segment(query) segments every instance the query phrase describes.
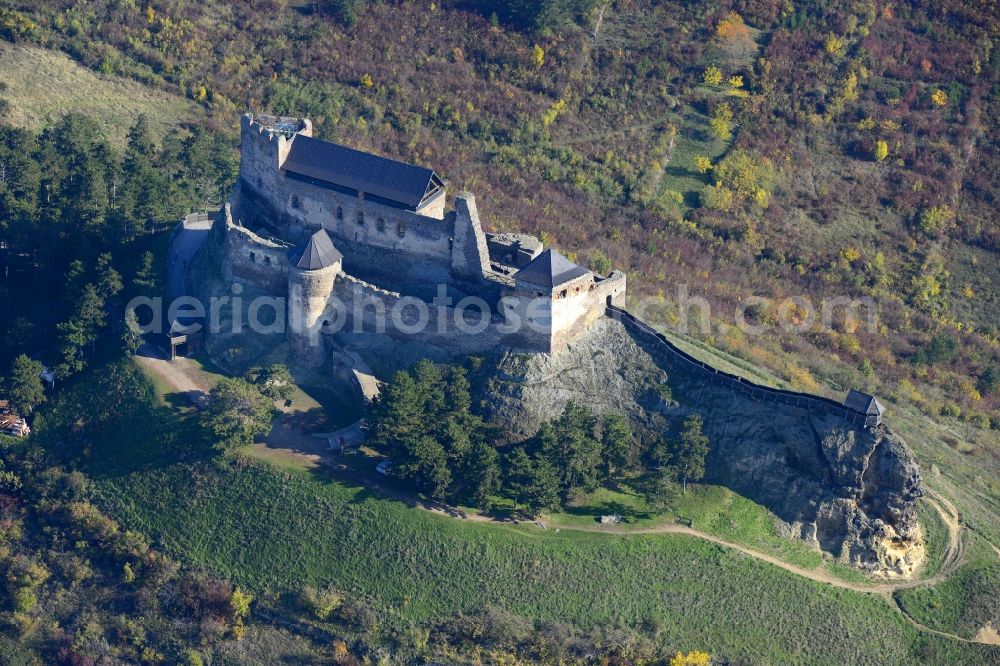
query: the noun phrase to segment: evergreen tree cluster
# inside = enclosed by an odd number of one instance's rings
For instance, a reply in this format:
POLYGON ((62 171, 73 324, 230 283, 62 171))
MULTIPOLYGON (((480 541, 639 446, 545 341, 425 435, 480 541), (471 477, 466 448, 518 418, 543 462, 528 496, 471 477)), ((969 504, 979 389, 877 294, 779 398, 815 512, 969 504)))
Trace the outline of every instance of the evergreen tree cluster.
POLYGON ((470 503, 482 509, 488 508, 492 497, 500 487, 499 455, 489 442, 490 430, 481 417, 471 412, 470 384, 464 368, 457 366, 439 366, 425 359, 419 362, 410 372, 399 371, 385 387, 373 411, 371 434, 373 443, 388 453, 394 464, 394 473, 402 479, 410 480, 419 489, 435 499, 470 503))
POLYGON ((71 112, 37 134, 21 129, 0 125, 0 340, 0 368, 6 369, 18 354, 31 355, 52 347, 58 348, 57 375, 64 377, 82 369, 97 340, 113 325, 125 349, 133 351, 140 343, 135 322, 124 323, 123 306, 133 294, 157 295, 162 285, 153 253, 133 251, 137 241, 175 222, 190 209, 220 207, 236 173, 236 154, 228 136, 200 128, 172 130, 158 147, 145 116, 138 116, 121 154, 111 144, 94 119, 71 112))
POLYGON ((631 465, 634 436, 621 414, 610 413, 599 419, 587 406, 569 402, 557 420, 544 424, 534 438, 508 456, 508 489, 515 502, 522 501, 534 512, 548 508, 554 508, 575 493, 593 491, 600 485, 610 481, 631 465))
POLYGON ((575 495, 593 491, 626 478, 639 480, 650 504, 663 511, 677 494, 676 484, 702 479, 709 441, 702 431, 702 418, 696 414, 687 418, 676 438, 663 438, 644 452, 622 414, 595 415, 588 407, 570 401, 556 420, 543 424, 535 436, 501 456, 490 442, 491 427, 471 411, 470 386, 464 367, 440 366, 424 359, 409 372, 399 371, 383 389, 369 422, 371 442, 392 459, 394 474, 435 499, 470 504, 488 510, 492 499, 502 492, 516 507, 534 514, 561 506, 575 495))

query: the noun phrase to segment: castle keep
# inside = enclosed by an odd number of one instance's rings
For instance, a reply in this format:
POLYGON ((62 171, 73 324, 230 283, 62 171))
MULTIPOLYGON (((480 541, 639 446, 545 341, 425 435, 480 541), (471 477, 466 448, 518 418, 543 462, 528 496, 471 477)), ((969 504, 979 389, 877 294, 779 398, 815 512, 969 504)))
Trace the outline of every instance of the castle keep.
POLYGON ((457 193, 449 211, 445 181, 431 169, 407 164, 313 138, 310 120, 246 114, 241 119, 241 176, 216 225, 225 236, 226 269, 231 278, 288 299, 288 337, 300 361, 319 366, 324 359, 323 333, 347 326, 436 344, 453 353, 476 353, 499 347, 525 352, 554 353, 589 328, 626 289, 626 275, 618 271, 603 277, 542 246, 534 237, 516 234, 484 234, 473 194, 457 193), (429 304, 432 322, 423 326, 419 320, 418 303, 429 304), (451 304, 472 304, 457 314, 451 304), (399 316, 383 316, 394 307, 399 316), (448 305, 435 298, 445 294, 448 305))

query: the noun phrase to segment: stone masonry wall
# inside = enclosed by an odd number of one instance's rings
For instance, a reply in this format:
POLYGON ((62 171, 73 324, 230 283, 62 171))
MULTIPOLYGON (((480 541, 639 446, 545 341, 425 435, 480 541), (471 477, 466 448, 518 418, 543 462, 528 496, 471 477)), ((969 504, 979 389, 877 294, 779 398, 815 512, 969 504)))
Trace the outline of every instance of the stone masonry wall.
POLYGON ((590 328, 604 314, 609 296, 613 302, 626 292, 626 274, 616 270, 608 277, 596 283, 593 289, 579 294, 556 300, 553 305, 553 327, 551 347, 553 351, 558 351, 590 328))
POLYGON ((470 307, 466 311, 465 325, 461 327, 455 321, 455 308, 430 306, 425 326, 421 324, 415 304, 420 300, 385 290, 343 273, 337 277, 330 303, 323 316, 329 323, 325 330, 332 333, 336 329, 353 331, 359 328, 364 331, 383 333, 395 339, 407 341, 413 340, 436 346, 455 356, 484 353, 502 347, 512 347, 522 351, 548 351, 537 347, 525 347, 525 341, 516 334, 507 334, 502 329, 503 319, 487 313, 488 320, 479 319, 478 310, 470 307), (395 309, 397 317, 391 316, 395 309))
POLYGON ((247 282, 263 290, 276 295, 285 295, 287 288, 287 278, 289 267, 288 256, 289 246, 271 241, 260 236, 248 229, 234 223, 230 205, 228 202, 220 223, 225 225, 225 241, 226 265, 231 276, 247 282))
POLYGON ((280 168, 293 141, 265 130, 244 115, 242 129, 240 189, 244 190, 247 204, 271 209, 262 217, 285 237, 295 241, 301 240, 321 226, 327 229, 335 243, 347 256, 345 271, 376 275, 387 270, 384 251, 412 260, 401 265, 407 273, 399 277, 404 281, 446 282, 450 274, 482 281, 485 272, 489 272, 488 253, 474 198, 466 193, 457 197, 455 211, 444 215, 444 197, 440 196, 418 213, 382 204, 285 174, 280 168), (379 252, 352 252, 356 249, 375 250, 379 252))
POLYGON ((511 288, 505 290, 501 305, 503 312, 513 320, 524 322, 525 335, 533 340, 535 344, 544 344, 546 352, 557 352, 585 331, 604 314, 609 296, 613 301, 625 293, 626 286, 626 274, 616 271, 610 276, 596 281, 589 275, 564 285, 551 296, 511 288))

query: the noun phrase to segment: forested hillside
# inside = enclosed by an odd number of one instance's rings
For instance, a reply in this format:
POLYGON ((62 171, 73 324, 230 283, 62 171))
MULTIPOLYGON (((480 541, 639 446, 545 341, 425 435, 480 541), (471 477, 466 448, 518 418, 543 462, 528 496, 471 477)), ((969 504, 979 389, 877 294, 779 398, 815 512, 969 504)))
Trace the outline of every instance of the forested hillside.
POLYGON ((699 3, 619 2, 301 2, 266 0, 240 3, 10 1, 0 16, 0 31, 6 39, 61 49, 96 71, 120 73, 202 103, 213 125, 233 133, 238 113, 246 109, 309 115, 322 136, 434 167, 451 180, 451 188, 475 190, 489 228, 531 231, 601 270, 610 265, 629 271, 632 293, 659 298, 654 315, 667 324, 679 320, 673 301, 678 283, 711 300, 715 319, 731 322, 734 305, 747 296, 827 298, 872 296, 880 304, 880 324, 873 330, 846 322, 796 335, 777 328, 779 301, 762 302, 748 313, 766 332, 749 337, 734 329, 694 332, 711 343, 774 369, 800 389, 824 390, 817 377, 841 387, 860 386, 917 406, 936 418, 965 420, 981 446, 991 441, 1000 399, 996 320, 1000 313, 997 132, 1000 57, 993 45, 999 21, 994 2, 749 1, 699 3))
MULTIPOLYGON (((734 0, 691 3, 644 0, 246 0, 0 0, 0 75, 23 53, 46 67, 36 78, 22 61, 0 88, 0 384, 35 430, 29 439, 0 438, 0 663, 279 663, 665 663, 677 652, 707 649, 725 663, 988 663, 997 649, 967 642, 996 618, 996 538, 1000 413, 1000 224, 997 213, 1000 12, 991 0, 734 0), (478 524, 419 510, 349 476, 262 462, 244 449, 220 453, 191 406, 143 374, 129 358, 140 341, 120 316, 130 296, 161 292, 169 231, 186 211, 218 208, 236 179, 238 117, 246 110, 310 116, 321 137, 430 166, 450 180, 449 191, 473 190, 488 229, 527 231, 598 270, 625 269, 633 296, 650 298, 647 319, 678 327, 677 287, 712 303, 712 327, 684 341, 737 368, 765 366, 797 389, 832 394, 850 387, 866 388, 898 404, 887 420, 914 444, 928 488, 955 499, 955 541, 927 504, 921 516, 932 555, 954 546, 957 570, 939 584, 883 596, 828 587, 721 546, 682 535, 591 535, 590 515, 575 515, 581 490, 622 496, 622 470, 658 473, 643 502, 654 508, 698 476, 706 445, 699 421, 688 421, 678 439, 689 456, 656 441, 634 448, 622 421, 574 406, 530 441, 499 454, 471 399, 464 373, 423 364, 386 384, 387 399, 371 412, 372 440, 398 463, 388 488, 483 508, 499 501, 531 511, 565 509, 564 523, 478 524), (802 319, 801 305, 780 307, 787 296, 873 298, 881 308, 875 329, 839 318, 833 328, 781 329, 781 314, 802 319), (65 113, 48 73, 76 64, 91 70, 65 77, 94 99, 84 113, 65 113), (735 304, 750 296, 768 297, 747 312, 757 336, 732 327, 735 304), (41 386, 39 360, 57 372, 55 389, 41 386), (153 118, 130 114, 153 106, 153 118)), ((762 534, 788 547, 765 509, 718 486, 703 496, 729 498, 707 512, 726 534, 762 534)), ((858 572, 838 571, 835 581, 857 580, 858 572)))

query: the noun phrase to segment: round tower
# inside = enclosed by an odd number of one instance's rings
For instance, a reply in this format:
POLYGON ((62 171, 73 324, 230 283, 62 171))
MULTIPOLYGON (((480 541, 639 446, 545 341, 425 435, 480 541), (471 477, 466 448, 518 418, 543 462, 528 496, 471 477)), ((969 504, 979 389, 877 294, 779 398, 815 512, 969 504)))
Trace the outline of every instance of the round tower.
POLYGON ((303 365, 315 367, 322 365, 325 356, 321 336, 323 324, 323 316, 333 290, 336 277, 341 272, 343 255, 335 248, 326 231, 322 228, 310 237, 305 246, 294 253, 288 279, 289 302, 287 335, 295 361, 303 365))

